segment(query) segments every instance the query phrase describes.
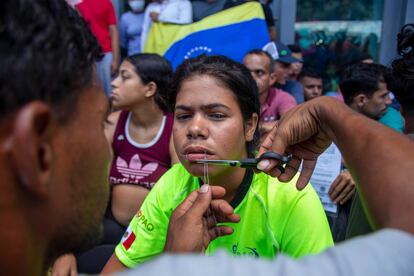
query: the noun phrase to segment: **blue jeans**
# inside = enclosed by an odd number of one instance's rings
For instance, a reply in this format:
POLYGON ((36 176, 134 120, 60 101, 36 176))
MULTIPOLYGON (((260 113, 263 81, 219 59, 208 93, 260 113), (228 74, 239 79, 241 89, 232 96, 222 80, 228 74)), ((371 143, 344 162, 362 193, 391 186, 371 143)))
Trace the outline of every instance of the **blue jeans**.
POLYGON ((111 65, 113 56, 111 51, 107 53, 105 53, 101 61, 97 62, 97 72, 103 89, 105 93, 108 97, 110 96, 112 91, 111 84, 112 79, 111 78, 111 65))

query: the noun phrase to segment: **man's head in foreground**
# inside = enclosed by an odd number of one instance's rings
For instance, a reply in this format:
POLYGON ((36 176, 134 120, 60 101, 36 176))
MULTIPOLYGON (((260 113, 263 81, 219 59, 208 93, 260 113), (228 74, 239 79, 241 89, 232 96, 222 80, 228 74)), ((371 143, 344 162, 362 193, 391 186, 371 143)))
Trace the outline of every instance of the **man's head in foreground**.
POLYGON ((62 0, 5 0, 0 2, 0 160, 1 189, 0 204, 0 220, 7 223, 7 227, 1 227, 0 238, 4 254, 1 254, 0 268, 4 271, 35 275, 45 271, 51 260, 62 253, 79 250, 96 242, 100 236, 103 212, 107 203, 109 188, 107 181, 110 153, 108 144, 104 136, 103 125, 109 105, 98 83, 94 65, 100 54, 100 48, 81 17, 62 0))
POLYGON ((346 68, 342 76, 342 80, 340 84, 340 88, 346 104, 356 111, 374 119, 378 119, 385 113, 387 106, 391 104, 391 100, 389 96, 389 92, 387 88, 386 79, 388 75, 387 69, 385 66, 378 64, 372 64, 360 63, 346 68))
POLYGON ((322 95, 322 91, 323 85, 322 76, 316 71, 312 69, 306 68, 299 74, 298 80, 301 82, 302 86, 303 84, 305 102, 306 101, 307 101, 320 96, 322 95))

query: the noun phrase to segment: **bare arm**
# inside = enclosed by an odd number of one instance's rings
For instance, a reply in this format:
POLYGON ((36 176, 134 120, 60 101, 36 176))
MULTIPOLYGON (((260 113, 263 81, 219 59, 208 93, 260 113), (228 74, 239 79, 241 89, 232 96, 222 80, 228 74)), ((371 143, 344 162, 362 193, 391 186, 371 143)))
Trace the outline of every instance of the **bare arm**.
POLYGON ((101 275, 102 275, 113 274, 111 273, 122 271, 127 269, 127 267, 122 264, 116 256, 114 252, 104 267, 101 273, 101 275))
POLYGON ((414 233, 414 222, 413 218, 414 206, 414 187, 410 182, 414 177, 414 144, 406 137, 386 127, 375 121, 354 112, 343 104, 336 100, 328 97, 320 97, 295 108, 286 114, 279 122, 277 128, 273 129, 260 148, 259 153, 271 149, 280 153, 288 152, 293 154, 293 158, 283 174, 274 167, 276 162, 266 161, 258 166, 268 173, 277 176, 283 181, 291 179, 300 165, 300 161, 304 160, 302 172, 297 184, 298 188, 303 188, 311 175, 316 162, 316 157, 326 149, 330 141, 334 141, 341 151, 351 173, 360 190, 369 213, 375 225, 379 227, 392 227, 414 233))
POLYGON ((71 253, 60 256, 55 262, 54 262, 51 275, 54 276, 76 276, 78 275, 77 270, 77 266, 76 257, 71 253))
POLYGON ((119 34, 118 29, 116 25, 110 25, 109 27, 110 39, 111 37, 112 54, 113 54, 111 66, 111 75, 115 75, 118 69, 119 57, 119 34))
POLYGON ((118 120, 121 113, 121 111, 117 111, 110 114, 109 115, 106 122, 105 121, 104 131, 105 135, 110 146, 112 146, 113 138, 118 120))
POLYGON ((271 41, 275 41, 277 40, 276 29, 274 26, 269 26, 268 28, 269 36, 271 41))

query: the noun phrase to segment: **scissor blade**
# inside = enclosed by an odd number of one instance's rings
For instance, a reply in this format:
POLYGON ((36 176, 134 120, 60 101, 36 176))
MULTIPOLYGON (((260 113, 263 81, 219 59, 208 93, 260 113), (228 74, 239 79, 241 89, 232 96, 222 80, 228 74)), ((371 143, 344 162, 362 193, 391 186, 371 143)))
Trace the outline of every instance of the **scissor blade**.
POLYGON ((234 167, 242 165, 241 164, 241 162, 237 160, 217 160, 199 159, 201 160, 196 160, 197 163, 206 164, 219 165, 226 166, 230 166, 234 167))

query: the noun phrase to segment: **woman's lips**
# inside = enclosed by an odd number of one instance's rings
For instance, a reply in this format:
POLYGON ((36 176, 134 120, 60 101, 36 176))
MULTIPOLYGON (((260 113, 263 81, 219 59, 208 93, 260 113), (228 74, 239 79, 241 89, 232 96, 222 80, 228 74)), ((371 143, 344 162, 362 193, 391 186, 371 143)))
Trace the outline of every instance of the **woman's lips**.
POLYGON ((118 97, 116 93, 112 92, 111 97, 110 98, 112 102, 114 100, 118 97))
POLYGON ((211 159, 211 157, 209 157, 213 154, 208 150, 204 148, 200 147, 190 147, 186 149, 183 154, 188 161, 194 161, 202 159, 211 159))
POLYGON ((208 158, 209 154, 203 153, 197 153, 193 152, 195 153, 189 153, 185 154, 186 159, 189 161, 195 161, 197 160, 210 159, 208 158))

